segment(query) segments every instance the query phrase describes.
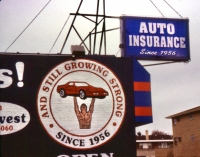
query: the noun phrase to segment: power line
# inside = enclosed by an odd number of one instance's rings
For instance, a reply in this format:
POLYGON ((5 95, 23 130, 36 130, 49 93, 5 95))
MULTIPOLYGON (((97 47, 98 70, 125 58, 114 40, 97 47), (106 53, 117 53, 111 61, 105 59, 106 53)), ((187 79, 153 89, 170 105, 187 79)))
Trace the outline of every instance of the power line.
POLYGON ((62 28, 55 41, 49 52, 50 54, 57 41, 64 28, 67 23, 70 16, 71 15, 69 15, 62 28))
POLYGON ((154 6, 160 13, 163 17, 165 17, 155 4, 151 1, 153 0, 150 0, 151 2, 154 6))
POLYGON ((175 61, 169 61, 171 62, 167 62, 154 64, 142 65, 145 67, 150 66, 161 65, 165 64, 178 63, 175 61))
POLYGON ((171 5, 164 0, 165 3, 169 5, 167 6, 170 6, 181 18, 183 18, 171 5))
POLYGON ((8 47, 5 51, 6 52, 16 41, 25 31, 33 22, 39 15, 47 6, 50 2, 52 0, 49 0, 49 1, 42 9, 33 19, 25 28, 15 39, 8 47))

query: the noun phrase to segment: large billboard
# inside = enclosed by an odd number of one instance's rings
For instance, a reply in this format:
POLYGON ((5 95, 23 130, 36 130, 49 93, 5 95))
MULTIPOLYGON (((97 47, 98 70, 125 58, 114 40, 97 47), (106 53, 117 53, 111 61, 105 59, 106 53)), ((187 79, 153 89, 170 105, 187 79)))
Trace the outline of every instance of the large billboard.
POLYGON ((189 19, 184 19, 162 18, 142 17, 126 16, 121 16, 121 45, 122 51, 123 56, 127 57, 129 56, 133 57, 137 59, 159 60, 186 61, 190 60, 189 36, 189 19))
POLYGON ((135 126, 133 101, 133 87, 131 85, 133 81, 133 60, 129 58, 117 58, 113 56, 87 56, 80 58, 73 58, 68 55, 50 55, 6 54, 0 54, 0 156, 7 157, 11 156, 20 157, 102 157, 111 157, 136 156, 135 137, 135 126))

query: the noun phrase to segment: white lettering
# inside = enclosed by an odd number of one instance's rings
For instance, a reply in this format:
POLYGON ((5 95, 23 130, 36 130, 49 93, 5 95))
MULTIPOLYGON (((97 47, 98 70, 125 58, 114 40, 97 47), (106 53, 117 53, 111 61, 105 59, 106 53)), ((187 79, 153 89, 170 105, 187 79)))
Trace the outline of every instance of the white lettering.
POLYGON ((129 35, 129 46, 132 46, 133 41, 132 40, 132 35, 129 35))
POLYGON ((174 39, 174 46, 175 48, 179 48, 179 42, 178 44, 179 39, 180 38, 176 37, 174 39))
POLYGON ((145 22, 141 22, 140 24, 140 28, 139 32, 142 33, 148 33, 147 27, 145 22))
POLYGON ((167 43, 168 43, 167 47, 173 47, 173 37, 167 37, 167 43))
POLYGON ((139 46, 139 35, 135 36, 134 34, 133 36, 133 46, 139 46))
POLYGON ((142 35, 140 37, 140 46, 145 47, 146 46, 145 37, 146 36, 142 35))
POLYGON ((166 23, 157 23, 157 27, 160 28, 160 34, 164 34, 164 28, 166 28, 166 23))
POLYGON ((186 48, 185 39, 185 37, 172 37, 166 36, 168 37, 163 36, 159 37, 161 36, 150 36, 140 35, 142 36, 136 35, 130 35, 129 38, 129 46, 136 46, 147 47, 145 46, 150 47, 165 47, 174 48, 172 47, 177 48, 186 48))
POLYGON ((175 33, 175 29, 174 24, 170 24, 172 23, 168 24, 167 25, 167 30, 168 34, 172 35, 173 34, 175 33))
POLYGON ((151 55, 157 55, 157 52, 155 51, 149 51, 145 49, 142 49, 140 53, 140 54, 151 55))
POLYGON ((87 157, 98 157, 98 154, 88 154, 87 157))
POLYGON ((151 34, 155 34, 157 31, 156 27, 156 23, 148 23, 149 27, 149 31, 151 34), (153 28, 152 26, 153 24, 153 28))
POLYGON ((109 157, 113 157, 113 153, 109 153, 111 154, 108 156, 107 154, 103 153, 101 153, 101 157, 109 157))
POLYGON ((170 23, 169 24, 163 23, 156 23, 148 22, 148 28, 147 25, 145 22, 141 22, 140 25, 139 33, 149 33, 154 34, 158 32, 157 29, 160 29, 159 33, 161 34, 165 34, 165 29, 167 29, 167 33, 171 35, 175 33, 175 28, 174 24, 170 23))
MULTIPOLYGON (((113 157, 114 153, 110 153, 108 156, 106 153, 101 153, 100 156, 97 154, 84 154, 86 155, 82 154, 72 155, 72 157, 113 157)), ((60 156, 56 156, 59 157, 71 157, 67 155, 58 155, 60 156)))
POLYGON ((148 47, 152 47, 153 43, 152 36, 147 36, 147 45, 148 47))
POLYGON ((186 48, 185 42, 185 38, 184 37, 180 37, 180 48, 186 48))
POLYGON ((159 37, 157 36, 155 36, 153 37, 154 41, 154 47, 160 47, 159 41, 159 37))
POLYGON ((12 71, 11 71, 7 69, 1 69, 0 72, 0 88, 6 88, 10 86, 13 82, 13 79, 10 77, 6 75, 12 75, 12 71), (2 82, 4 83, 1 83, 2 82))
POLYGON ((166 47, 166 40, 164 36, 161 37, 161 42, 160 46, 162 47, 166 47))

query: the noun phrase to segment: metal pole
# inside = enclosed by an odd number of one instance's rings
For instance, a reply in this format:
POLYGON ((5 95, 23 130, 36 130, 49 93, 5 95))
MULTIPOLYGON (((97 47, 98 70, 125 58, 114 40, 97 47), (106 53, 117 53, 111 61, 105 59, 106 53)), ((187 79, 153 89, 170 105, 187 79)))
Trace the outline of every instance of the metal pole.
POLYGON ((105 32, 106 28, 106 24, 105 11, 105 0, 103 0, 103 4, 104 12, 104 46, 105 56, 107 54, 106 49, 106 30, 105 32))
POLYGON ((91 45, 91 31, 89 34, 89 49, 90 49, 89 53, 91 56, 91 48, 92 50, 91 45))
POLYGON ((89 53, 89 50, 85 43, 86 42, 83 42, 83 40, 78 32, 74 26, 73 27, 73 28, 79 37, 81 41, 82 41, 85 47, 88 51, 89 53))
POLYGON ((96 38, 96 34, 97 28, 98 17, 99 5, 99 0, 97 2, 97 7, 96 18, 95 31, 94 41, 93 48, 93 54, 95 54, 96 38))
POLYGON ((104 26, 105 26, 103 22, 103 25, 102 30, 100 43, 99 50, 99 56, 101 53, 102 44, 104 32, 104 26))
POLYGON ((67 40, 72 28, 75 21, 75 20, 80 8, 83 1, 84 0, 81 0, 81 1, 78 8, 72 23, 67 35, 64 42, 62 47, 60 53, 61 54, 65 46, 67 40))

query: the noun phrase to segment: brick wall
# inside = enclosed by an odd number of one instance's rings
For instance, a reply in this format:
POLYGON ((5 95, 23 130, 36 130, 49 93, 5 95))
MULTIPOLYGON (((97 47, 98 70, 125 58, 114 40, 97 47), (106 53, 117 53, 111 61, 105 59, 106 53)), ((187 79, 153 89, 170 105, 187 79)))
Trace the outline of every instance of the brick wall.
POLYGON ((173 128, 173 135, 175 141, 175 138, 177 142, 176 142, 177 144, 174 143, 173 147, 174 157, 179 157, 179 156, 183 157, 187 157, 200 156, 200 113, 199 111, 191 114, 188 114, 180 116, 178 119, 180 118, 180 120, 176 122, 176 126, 174 123, 174 121, 172 122, 173 128))
POLYGON ((155 157, 155 150, 153 149, 137 149, 137 156, 144 156, 155 157))
POLYGON ((172 156, 173 152, 173 148, 165 148, 161 149, 161 148, 158 149, 159 148, 155 149, 155 157, 174 157, 172 156))

